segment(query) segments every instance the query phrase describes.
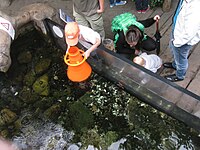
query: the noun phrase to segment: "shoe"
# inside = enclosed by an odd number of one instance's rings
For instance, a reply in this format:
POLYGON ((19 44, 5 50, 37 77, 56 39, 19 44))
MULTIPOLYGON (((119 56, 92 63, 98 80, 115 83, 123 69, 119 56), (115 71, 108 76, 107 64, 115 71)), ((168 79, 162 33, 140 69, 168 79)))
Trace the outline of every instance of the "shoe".
POLYGON ((121 5, 125 5, 126 3, 126 1, 119 1, 121 2, 116 2, 115 4, 116 6, 121 5))
POLYGON ((141 13, 146 13, 150 8, 149 4, 148 7, 148 8, 144 10, 141 10, 141 13))
POLYGON ((177 69, 175 68, 174 68, 171 62, 167 62, 162 65, 166 68, 171 68, 175 70, 177 69))
POLYGON ((114 2, 113 4, 110 4, 110 8, 111 8, 115 6, 114 2))
POLYGON ((179 78, 174 74, 170 75, 164 76, 166 79, 172 82, 176 82, 184 80, 185 79, 181 79, 179 78))
POLYGON ((142 10, 137 10, 137 13, 142 13, 142 10))

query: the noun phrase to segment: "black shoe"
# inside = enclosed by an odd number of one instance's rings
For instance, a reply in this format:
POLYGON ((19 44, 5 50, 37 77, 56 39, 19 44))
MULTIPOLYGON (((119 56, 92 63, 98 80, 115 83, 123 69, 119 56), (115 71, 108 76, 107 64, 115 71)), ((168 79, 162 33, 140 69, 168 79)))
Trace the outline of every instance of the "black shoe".
POLYGON ((173 67, 172 63, 168 62, 167 62, 162 65, 166 68, 171 68, 175 70, 177 69, 173 67))
POLYGON ((163 76, 166 78, 166 79, 172 82, 175 82, 185 80, 183 79, 178 78, 175 74, 172 75, 163 76))

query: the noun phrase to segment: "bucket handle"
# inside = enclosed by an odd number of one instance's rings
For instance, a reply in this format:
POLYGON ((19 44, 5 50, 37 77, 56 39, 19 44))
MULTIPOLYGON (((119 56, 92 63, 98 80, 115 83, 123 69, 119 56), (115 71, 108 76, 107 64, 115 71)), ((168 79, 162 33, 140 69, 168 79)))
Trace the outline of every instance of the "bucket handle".
MULTIPOLYGON (((67 65, 75 67, 76 66, 78 66, 82 64, 86 59, 85 55, 83 59, 80 63, 78 60, 75 64, 70 64, 70 59, 68 58, 69 54, 68 52, 67 52, 64 57, 64 61, 67 65)), ((83 56, 84 51, 83 50, 79 50, 79 51, 83 56)))

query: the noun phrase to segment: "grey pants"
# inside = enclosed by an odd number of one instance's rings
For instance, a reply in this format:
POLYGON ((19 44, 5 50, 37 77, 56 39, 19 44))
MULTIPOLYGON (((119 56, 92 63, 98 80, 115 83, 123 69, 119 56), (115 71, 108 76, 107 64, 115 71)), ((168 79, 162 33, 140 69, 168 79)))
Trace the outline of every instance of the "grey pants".
POLYGON ((103 19, 102 14, 95 13, 94 15, 90 16, 84 16, 80 14, 79 14, 73 10, 73 16, 74 16, 77 23, 81 25, 86 26, 91 28, 95 31, 99 33, 102 39, 102 42, 105 37, 105 33, 103 25, 103 19))

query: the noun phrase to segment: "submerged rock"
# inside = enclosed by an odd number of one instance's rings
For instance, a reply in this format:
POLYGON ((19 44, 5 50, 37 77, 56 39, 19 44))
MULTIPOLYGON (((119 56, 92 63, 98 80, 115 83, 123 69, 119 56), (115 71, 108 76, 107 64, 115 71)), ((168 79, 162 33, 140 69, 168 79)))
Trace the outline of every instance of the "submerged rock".
POLYGON ((49 89, 48 78, 47 74, 44 74, 44 75, 38 78, 33 85, 33 90, 40 95, 44 96, 48 96, 49 94, 49 89))
POLYGON ((0 116, 0 126, 8 125, 13 122, 17 119, 17 117, 16 113, 15 113, 10 110, 6 108, 2 110, 1 109, 0 116))
POLYGON ((49 67, 51 63, 51 60, 46 58, 47 59, 42 59, 36 64, 35 69, 34 69, 36 74, 40 74, 46 71, 49 67))
POLYGON ((32 61, 32 55, 30 51, 25 51, 19 54, 17 60, 18 58, 19 63, 23 64, 24 63, 28 63, 32 61))

